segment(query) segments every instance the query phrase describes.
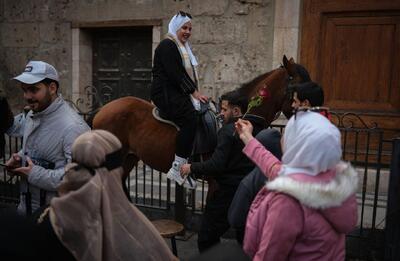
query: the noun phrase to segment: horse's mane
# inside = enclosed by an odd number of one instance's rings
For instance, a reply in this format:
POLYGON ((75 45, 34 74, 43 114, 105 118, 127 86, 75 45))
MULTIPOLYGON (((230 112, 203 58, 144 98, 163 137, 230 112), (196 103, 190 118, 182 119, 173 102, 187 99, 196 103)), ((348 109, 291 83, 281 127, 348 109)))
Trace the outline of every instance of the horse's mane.
POLYGON ((259 83, 261 81, 267 77, 275 71, 276 70, 273 70, 271 71, 258 76, 252 80, 241 85, 238 89, 239 92, 245 95, 247 95, 252 91, 253 87, 259 83))
MULTIPOLYGON (((276 71, 276 69, 269 72, 262 74, 251 80, 241 85, 238 89, 238 91, 244 95, 248 95, 253 90, 254 86, 255 86, 264 79, 276 71)), ((302 79, 302 82, 306 82, 311 81, 310 75, 309 74, 305 67, 299 64, 295 64, 295 69, 302 79)))
POLYGON ((295 64, 296 66, 296 70, 297 72, 301 77, 304 83, 305 82, 311 81, 310 75, 309 74, 305 67, 299 64, 295 64))

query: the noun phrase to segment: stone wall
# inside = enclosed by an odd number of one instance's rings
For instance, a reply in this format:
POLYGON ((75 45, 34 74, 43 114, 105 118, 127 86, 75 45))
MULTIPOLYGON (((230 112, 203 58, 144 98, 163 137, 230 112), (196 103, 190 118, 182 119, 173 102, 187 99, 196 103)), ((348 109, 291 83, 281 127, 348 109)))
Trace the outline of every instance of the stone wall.
POLYGON ((162 21, 161 36, 166 33, 169 20, 179 9, 189 12, 194 16, 192 41, 194 53, 198 57, 200 64, 200 79, 203 92, 215 98, 260 74, 270 70, 272 66, 274 26, 274 0, 113 0, 34 0, 30 1, 20 0, 0 0, 0 90, 10 98, 14 108, 18 108, 23 102, 20 90, 10 78, 21 72, 27 62, 32 59, 44 60, 54 65, 60 73, 61 81, 61 91, 66 98, 71 98, 73 73, 72 66, 72 24, 78 22, 87 22, 100 23, 116 21, 128 21, 157 19, 162 21))

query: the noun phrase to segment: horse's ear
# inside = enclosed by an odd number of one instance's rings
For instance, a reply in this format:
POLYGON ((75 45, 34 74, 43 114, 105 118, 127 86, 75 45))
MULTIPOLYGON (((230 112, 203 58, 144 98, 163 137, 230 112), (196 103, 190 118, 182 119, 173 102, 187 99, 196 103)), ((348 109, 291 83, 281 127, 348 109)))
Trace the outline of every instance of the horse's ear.
POLYGON ((292 56, 289 60, 290 65, 291 64, 294 64, 295 62, 292 56))
POLYGON ((285 54, 283 57, 283 64, 286 69, 287 67, 289 62, 285 54))

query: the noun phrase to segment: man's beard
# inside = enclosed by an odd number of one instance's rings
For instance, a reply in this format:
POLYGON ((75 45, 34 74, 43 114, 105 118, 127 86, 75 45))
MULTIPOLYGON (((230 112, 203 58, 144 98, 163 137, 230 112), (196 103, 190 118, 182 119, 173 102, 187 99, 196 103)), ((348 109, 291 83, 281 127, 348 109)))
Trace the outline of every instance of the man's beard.
POLYGON ((27 102, 29 106, 32 110, 35 113, 40 112, 46 109, 52 102, 52 100, 50 92, 47 89, 45 97, 41 101, 29 99, 28 98, 27 102))

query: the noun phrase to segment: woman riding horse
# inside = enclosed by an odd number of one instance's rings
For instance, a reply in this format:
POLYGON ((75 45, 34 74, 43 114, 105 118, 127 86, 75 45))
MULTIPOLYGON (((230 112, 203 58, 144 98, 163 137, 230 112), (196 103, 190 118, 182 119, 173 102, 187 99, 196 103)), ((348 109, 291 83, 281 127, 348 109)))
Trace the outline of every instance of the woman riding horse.
MULTIPOLYGON (((110 131, 118 137, 129 154, 125 161, 125 178, 127 178, 131 169, 135 166, 139 159, 152 168, 165 173, 169 171, 175 153, 177 132, 176 128, 171 125, 158 121, 153 117, 152 112, 154 105, 144 100, 134 97, 123 97, 109 103, 102 107, 93 120, 93 127, 96 129, 104 129, 110 131)), ((250 110, 250 113, 264 118, 267 126, 272 122, 278 112, 282 111, 286 117, 290 117, 292 112, 291 103, 292 99, 289 86, 292 84, 307 81, 310 79, 306 70, 300 65, 296 64, 292 58, 289 61, 284 55, 283 62, 283 66, 270 72, 266 73, 243 85, 239 90, 242 94, 250 99, 258 94, 261 89, 266 89, 269 94, 269 98, 263 99, 260 105, 250 110)))
POLYGON ((197 118, 196 111, 200 111, 200 101, 205 103, 209 99, 205 96, 200 94, 198 90, 197 61, 191 50, 188 40, 191 35, 192 26, 190 14, 180 11, 170 20, 168 33, 166 39, 162 40, 156 49, 154 55, 153 78, 151 93, 151 99, 161 111, 162 115, 167 119, 171 120, 180 127, 176 139, 176 149, 175 158, 170 169, 167 174, 168 179, 175 180, 180 186, 185 182, 185 186, 191 188, 195 188, 195 181, 190 178, 186 182, 180 175, 180 169, 181 165, 187 163, 187 159, 191 154, 196 131, 197 118))

